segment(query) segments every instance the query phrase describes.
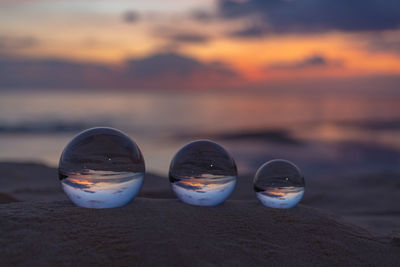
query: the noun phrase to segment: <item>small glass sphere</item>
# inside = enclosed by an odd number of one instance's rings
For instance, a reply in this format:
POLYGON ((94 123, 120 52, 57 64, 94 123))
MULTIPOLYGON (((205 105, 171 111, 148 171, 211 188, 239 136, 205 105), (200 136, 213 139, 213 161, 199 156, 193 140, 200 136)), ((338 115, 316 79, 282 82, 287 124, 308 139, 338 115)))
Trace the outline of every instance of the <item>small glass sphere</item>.
POLYGON ((224 148, 214 142, 206 140, 200 140, 189 143, 179 150, 171 162, 169 173, 169 179, 174 193, 182 202, 193 205, 204 206, 215 206, 220 204, 226 200, 231 194, 235 188, 237 176, 237 169, 234 160, 224 148))
POLYGON ((144 180, 145 168, 144 160, 141 152, 138 146, 127 135, 113 128, 100 127, 98 128, 92 128, 82 132, 74 138, 65 148, 61 156, 59 164, 59 178, 64 191, 72 202, 79 206, 89 208, 111 208, 125 205, 132 201, 139 192, 144 180))
POLYGON ((303 197, 305 185, 304 176, 296 165, 286 160, 276 159, 277 160, 272 160, 262 165, 255 175, 253 186, 257 197, 263 205, 268 207, 286 209, 294 207, 303 197))

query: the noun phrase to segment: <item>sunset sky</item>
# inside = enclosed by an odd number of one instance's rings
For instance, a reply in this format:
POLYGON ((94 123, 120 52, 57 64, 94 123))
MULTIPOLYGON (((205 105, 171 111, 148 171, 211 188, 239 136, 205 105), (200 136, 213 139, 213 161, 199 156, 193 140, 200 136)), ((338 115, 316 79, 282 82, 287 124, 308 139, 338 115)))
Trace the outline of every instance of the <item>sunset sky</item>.
POLYGON ((114 87, 140 89, 153 88, 258 88, 270 84, 276 85, 301 81, 320 81, 326 79, 330 81, 376 81, 384 87, 393 88, 400 80, 400 2, 393 0, 384 1, 376 0, 353 1, 341 0, 218 0, 190 0, 104 1, 100 0, 78 1, 0 0, 0 88, 79 88, 110 88, 114 87))

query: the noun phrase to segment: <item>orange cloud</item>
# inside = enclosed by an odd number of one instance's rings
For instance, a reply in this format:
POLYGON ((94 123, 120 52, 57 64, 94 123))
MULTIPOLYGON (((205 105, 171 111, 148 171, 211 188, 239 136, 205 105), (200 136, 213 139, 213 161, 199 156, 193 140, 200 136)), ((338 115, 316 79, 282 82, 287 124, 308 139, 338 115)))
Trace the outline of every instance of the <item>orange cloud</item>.
MULTIPOLYGON (((335 32, 292 33, 288 32, 263 34, 257 38, 233 38, 228 33, 243 26, 257 22, 255 18, 238 16, 235 20, 218 18, 211 1, 207 1, 200 5, 193 1, 185 2, 186 10, 175 1, 173 8, 164 11, 154 4, 166 5, 158 1, 137 5, 136 10, 131 4, 119 1, 112 4, 104 2, 96 6, 90 2, 78 3, 39 1, 33 1, 25 5, 7 5, 0 3, 5 15, 0 18, 0 35, 16 40, 22 36, 28 36, 34 40, 39 40, 35 44, 22 47, 12 43, 2 47, 0 37, 0 54, 29 60, 33 59, 56 58, 62 61, 100 64, 115 69, 123 69, 125 62, 128 58, 138 59, 168 52, 187 55, 197 61, 206 64, 208 68, 198 69, 183 79, 179 75, 163 72, 145 82, 136 81, 138 86, 157 87, 157 79, 169 84, 178 84, 184 88, 227 87, 274 81, 283 81, 299 79, 314 79, 324 77, 337 78, 376 75, 400 75, 400 53, 396 52, 396 38, 391 38, 400 34, 399 30, 381 33, 386 43, 372 43, 381 37, 353 31, 335 32), (221 75, 217 68, 211 66, 214 61, 225 64, 235 75, 221 75), (197 5, 208 7, 200 14, 202 19, 192 17, 197 5), (310 64, 307 60, 318 55, 325 64, 310 64), (128 15, 128 20, 136 23, 127 23, 122 19, 128 15), (69 7, 66 11, 62 6, 69 7)), ((90 71, 95 76, 102 76, 96 72, 90 71)), ((101 82, 91 84, 105 84, 101 82)))

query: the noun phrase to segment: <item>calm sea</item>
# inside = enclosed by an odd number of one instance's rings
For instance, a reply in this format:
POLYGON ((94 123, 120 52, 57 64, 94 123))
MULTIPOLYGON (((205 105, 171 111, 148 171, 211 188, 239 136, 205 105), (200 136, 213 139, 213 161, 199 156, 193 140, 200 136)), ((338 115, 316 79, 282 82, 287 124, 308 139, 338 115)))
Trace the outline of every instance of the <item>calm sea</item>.
POLYGON ((0 160, 39 161, 56 166, 63 149, 70 139, 83 129, 96 126, 106 126, 118 128, 126 133, 136 141, 143 152, 148 170, 166 175, 170 161, 178 149, 186 143, 197 138, 205 138, 214 139, 226 147, 234 156, 242 173, 253 173, 260 164, 273 158, 285 158, 293 161, 305 171, 314 175, 327 175, 333 172, 353 173, 388 170, 399 171, 400 131, 400 116, 399 99, 387 96, 375 96, 371 97, 359 95, 346 96, 340 95, 302 95, 227 93, 130 93, 117 92, 103 93, 79 92, 0 92, 0 160))

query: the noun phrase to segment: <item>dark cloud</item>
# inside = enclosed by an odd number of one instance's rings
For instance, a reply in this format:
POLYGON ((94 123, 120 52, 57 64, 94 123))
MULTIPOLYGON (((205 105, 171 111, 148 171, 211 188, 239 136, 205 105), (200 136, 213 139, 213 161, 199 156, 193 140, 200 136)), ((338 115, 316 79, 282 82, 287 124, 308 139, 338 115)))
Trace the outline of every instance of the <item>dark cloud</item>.
POLYGON ((197 21, 202 22, 208 22, 213 20, 216 18, 215 14, 210 13, 209 11, 203 10, 197 9, 199 10, 194 10, 190 13, 190 17, 197 21))
POLYGON ((138 21, 140 18, 140 14, 138 12, 130 10, 131 11, 126 11, 123 15, 123 20, 127 23, 134 23, 138 22, 138 21))
POLYGON ((135 59, 128 62, 128 71, 135 75, 144 76, 162 75, 166 73, 173 73, 183 75, 187 75, 193 72, 197 69, 203 68, 203 65, 195 59, 184 56, 174 53, 166 53, 164 54, 158 54, 143 58, 139 59, 135 59))
POLYGON ((179 33, 181 34, 177 34, 173 35, 170 37, 172 41, 179 43, 205 43, 209 41, 209 37, 205 35, 200 34, 186 33, 179 33))
POLYGON ((281 62, 273 63, 267 66, 267 69, 294 69, 292 70, 314 67, 336 66, 340 66, 342 65, 340 61, 331 61, 320 55, 313 55, 302 60, 293 62, 281 62))
POLYGON ((155 54, 147 57, 128 60, 123 67, 113 67, 102 65, 83 63, 78 63, 61 60, 29 60, 0 58, 0 88, 50 88, 54 89, 61 88, 118 88, 137 89, 141 90, 146 89, 193 89, 210 88, 215 86, 224 87, 228 86, 225 81, 236 81, 241 78, 235 71, 225 64, 221 62, 205 63, 193 58, 175 53, 167 53, 163 54, 155 54))
POLYGON ((261 37, 267 34, 268 32, 268 30, 264 28, 266 27, 255 25, 247 27, 246 27, 242 29, 234 31, 228 34, 228 35, 232 37, 243 38, 254 38, 261 37))
MULTIPOLYGON (((218 9, 220 16, 226 19, 248 17, 254 16, 261 19, 264 24, 252 29, 243 30, 242 36, 246 37, 250 35, 254 36, 266 34, 265 27, 268 27, 268 32, 278 33, 299 32, 297 33, 320 32, 337 30, 342 31, 377 31, 382 30, 395 29, 400 26, 400 1, 394 0, 380 1, 382 0, 355 0, 351 1, 345 0, 294 0, 290 1, 286 0, 250 0, 241 2, 230 0, 220 0, 218 9)), ((235 36, 241 36, 240 32, 235 36)))
POLYGON ((0 87, 7 88, 13 88, 17 87, 24 88, 28 88, 33 87, 38 88, 73 88, 74 86, 91 87, 102 86, 102 83, 107 84, 109 79, 113 74, 112 70, 105 66, 90 64, 75 63, 69 61, 54 59, 38 60, 26 59, 0 58, 0 87))
POLYGON ((31 36, 16 37, 14 36, 0 36, 0 49, 8 50, 9 49, 20 49, 27 48, 35 46, 39 43, 37 39, 31 36))
POLYGON ((230 68, 225 64, 221 62, 205 63, 199 61, 193 58, 175 53, 167 53, 163 54, 157 54, 140 59, 135 59, 128 62, 127 69, 128 74, 139 78, 148 77, 152 77, 163 78, 170 81, 175 80, 178 87, 180 83, 185 83, 185 79, 198 78, 205 78, 211 80, 217 78, 226 78, 239 76, 236 72, 230 68))
POLYGON ((376 37, 367 41, 367 49, 374 52, 392 52, 398 54, 400 54, 400 38, 392 39, 383 38, 379 38, 379 36, 376 37))
POLYGON ((206 34, 194 31, 188 30, 177 30, 177 29, 165 26, 161 26, 163 27, 159 27, 155 28, 153 34, 162 38, 169 42, 168 45, 172 45, 176 47, 179 45, 188 44, 194 44, 198 43, 200 44, 205 43, 211 40, 211 36, 206 34))

